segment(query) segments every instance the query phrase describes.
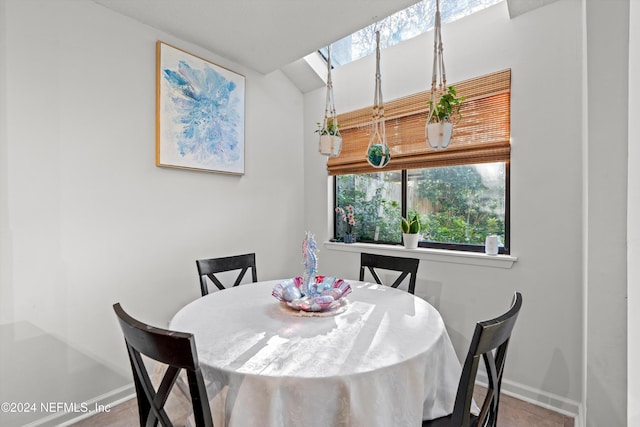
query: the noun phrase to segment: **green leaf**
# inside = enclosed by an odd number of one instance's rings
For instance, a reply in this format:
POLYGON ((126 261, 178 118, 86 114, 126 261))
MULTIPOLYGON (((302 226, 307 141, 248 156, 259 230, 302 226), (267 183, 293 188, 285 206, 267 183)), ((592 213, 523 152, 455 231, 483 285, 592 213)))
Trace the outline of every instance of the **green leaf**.
POLYGON ((401 218, 401 228, 403 233, 408 234, 416 234, 420 232, 421 228, 420 220, 418 214, 414 214, 413 219, 409 220, 405 219, 406 218, 401 218))

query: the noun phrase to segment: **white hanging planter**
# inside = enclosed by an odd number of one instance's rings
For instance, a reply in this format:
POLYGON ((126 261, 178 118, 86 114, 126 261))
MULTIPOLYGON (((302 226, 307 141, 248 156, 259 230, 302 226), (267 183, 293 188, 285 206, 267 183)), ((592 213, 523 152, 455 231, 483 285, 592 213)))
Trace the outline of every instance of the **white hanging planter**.
POLYGON ((342 142, 342 137, 338 135, 321 135, 319 142, 319 152, 324 155, 331 157, 336 157, 340 154, 341 150, 342 142))
POLYGON ((453 134, 453 123, 457 123, 461 116, 460 113, 461 102, 465 99, 463 96, 458 97, 454 86, 447 86, 445 68, 443 54, 443 48, 441 30, 441 21, 439 5, 439 0, 436 0, 436 10, 434 32, 434 50, 433 67, 431 85, 431 93, 429 103, 429 112, 425 129, 426 138, 429 146, 436 150, 442 150, 447 148, 451 141, 453 134))
POLYGON ((415 233, 411 234, 403 233, 403 239, 404 247, 408 249, 415 249, 418 247, 418 243, 420 239, 420 234, 415 233))
POLYGON ((436 150, 446 149, 451 141, 453 134, 453 124, 449 122, 430 122, 432 123, 427 123, 425 131, 428 142, 431 147, 436 150))
POLYGON ((333 88, 331 73, 331 45, 327 46, 327 87, 325 111, 324 119, 322 123, 318 123, 318 130, 315 131, 320 134, 319 145, 319 152, 323 155, 331 157, 338 157, 341 151, 342 139, 339 130, 339 126, 334 103, 333 88))

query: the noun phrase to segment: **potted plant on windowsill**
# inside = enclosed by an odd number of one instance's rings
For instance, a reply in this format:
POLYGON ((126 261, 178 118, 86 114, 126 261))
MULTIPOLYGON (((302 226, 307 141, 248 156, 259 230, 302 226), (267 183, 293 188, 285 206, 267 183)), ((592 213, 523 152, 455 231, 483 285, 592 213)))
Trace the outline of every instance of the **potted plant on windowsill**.
POLYGON ((336 207, 335 212, 340 216, 341 220, 345 223, 346 227, 343 239, 343 243, 355 243, 357 239, 354 228, 356 224, 355 215, 355 209, 352 205, 348 205, 345 210, 340 207, 336 207))
POLYGON ((448 147, 453 135, 453 124, 460 119, 460 107, 465 98, 457 97, 456 88, 452 85, 447 87, 447 92, 442 94, 438 102, 433 99, 429 101, 429 114, 425 130, 428 142, 431 147, 437 150, 444 149, 448 147))
POLYGON ((330 157, 335 157, 339 155, 341 150, 342 140, 339 130, 339 124, 332 118, 327 118, 324 123, 317 122, 318 128, 315 132, 320 134, 319 147, 319 152, 324 155, 328 155, 330 157))
POLYGON ((403 240, 405 248, 410 249, 414 249, 418 247, 418 243, 420 239, 419 233, 421 229, 419 216, 416 212, 412 219, 401 218, 401 228, 403 235, 403 240))

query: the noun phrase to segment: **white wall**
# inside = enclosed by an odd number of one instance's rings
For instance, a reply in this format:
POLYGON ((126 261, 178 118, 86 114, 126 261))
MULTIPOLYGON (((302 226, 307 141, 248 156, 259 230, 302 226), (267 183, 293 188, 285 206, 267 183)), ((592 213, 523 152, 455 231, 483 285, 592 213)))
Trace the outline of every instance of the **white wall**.
MULTIPOLYGON (((0 189, 4 190, 8 187, 7 166, 8 148, 6 130, 6 113, 7 109, 6 96, 6 60, 0 61, 0 189)), ((9 254, 8 223, 7 219, 8 215, 8 201, 6 197, 0 196, 0 283, 6 283, 9 279, 9 254)), ((6 54, 6 21, 5 6, 4 2, 0 1, 0 58, 4 58, 6 54)), ((11 289, 0 286, 0 313, 6 313, 9 317, 13 311, 11 289)), ((3 190, 0 194, 6 194, 3 190)))
POLYGON ((627 218, 628 232, 628 251, 627 255, 628 281, 628 330, 627 335, 628 355, 627 360, 632 362, 628 364, 628 426, 635 426, 640 425, 640 368, 635 361, 640 360, 640 310, 635 309, 640 306, 640 266, 637 261, 640 257, 640 225, 637 220, 640 216, 640 169, 636 166, 640 164, 640 123, 633 118, 640 117, 640 82, 637 77, 640 73, 640 5, 636 2, 630 2, 629 89, 629 138, 628 147, 629 151, 628 170, 628 214, 627 218))
MULTIPOLYGON (((270 279, 299 274, 299 245, 303 238, 302 181, 302 156, 302 95, 280 71, 263 76, 204 50, 87 1, 8 0, 0 5, 0 166, 1 294, 0 326, 11 326, 25 321, 131 381, 122 339, 110 304, 120 301, 129 312, 148 322, 164 326, 181 306, 200 295, 195 259, 256 251, 259 279, 270 279), (155 42, 160 39, 246 76, 246 175, 236 176, 155 167, 155 42)), ((97 385, 77 399, 93 398, 92 391, 110 392, 102 378, 86 378, 85 382, 97 385)), ((22 386, 2 380, 3 394, 22 386)), ((50 401, 60 401, 60 394, 53 394, 50 401)))
POLYGON ((627 419, 627 207, 629 109, 629 0, 606 2, 598 0, 585 0, 586 47, 587 109, 586 143, 587 157, 585 210, 586 214, 585 276, 586 294, 586 340, 585 417, 587 426, 624 426, 627 419), (616 111, 612 112, 611 105, 616 105, 616 111))
MULTIPOLYGON (((581 2, 570 0, 557 2, 509 20, 505 3, 445 26, 442 30, 448 81, 452 83, 506 68, 512 69, 512 93, 511 232, 512 254, 519 258, 510 270, 421 260, 416 293, 423 295, 441 311, 459 356, 465 355, 475 321, 491 317, 506 310, 514 290, 524 293, 524 305, 513 337, 505 375, 504 390, 576 414, 582 397, 582 243, 581 223, 583 203, 581 191, 582 174, 581 147, 582 124, 581 115, 582 105, 581 2), (549 158, 551 148, 556 154, 549 158)), ((430 88, 432 37, 431 33, 381 52, 382 89, 385 101, 430 88)), ((307 227, 326 239, 330 236, 326 213, 330 209, 324 160, 317 153, 313 124, 322 117, 325 91, 319 90, 305 95, 305 154, 307 227)), ((334 74, 336 109, 341 113, 372 104, 374 84, 374 58, 367 58, 337 69, 334 74)), ((332 251, 325 247, 320 254, 320 268, 350 277, 357 276, 359 261, 358 254, 332 251)))

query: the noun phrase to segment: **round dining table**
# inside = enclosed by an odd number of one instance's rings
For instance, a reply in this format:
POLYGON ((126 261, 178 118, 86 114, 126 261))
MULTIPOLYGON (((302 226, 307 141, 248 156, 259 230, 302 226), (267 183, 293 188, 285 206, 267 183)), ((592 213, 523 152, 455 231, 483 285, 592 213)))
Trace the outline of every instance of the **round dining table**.
POLYGON ((171 320, 169 329, 194 333, 199 362, 205 381, 215 427, 339 427, 344 426, 417 427, 422 421, 452 413, 461 367, 439 312, 426 301, 405 291, 377 284, 348 280, 353 290, 337 310, 327 313, 309 313, 293 310, 270 295, 278 280, 247 284, 209 294, 186 305, 171 320))

